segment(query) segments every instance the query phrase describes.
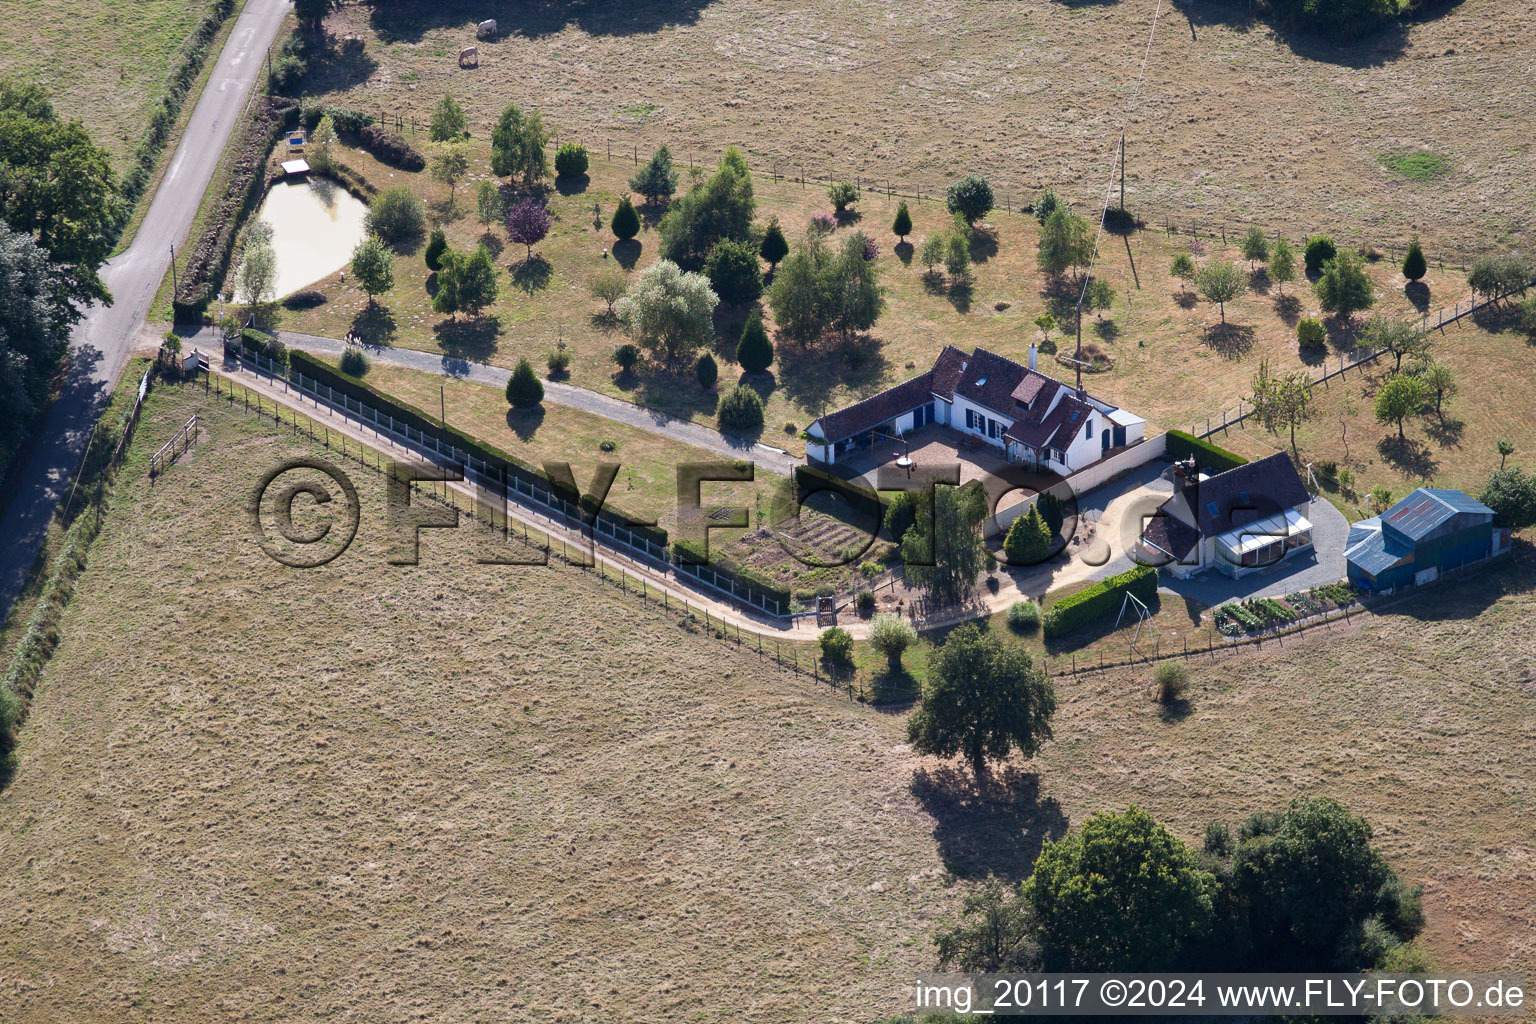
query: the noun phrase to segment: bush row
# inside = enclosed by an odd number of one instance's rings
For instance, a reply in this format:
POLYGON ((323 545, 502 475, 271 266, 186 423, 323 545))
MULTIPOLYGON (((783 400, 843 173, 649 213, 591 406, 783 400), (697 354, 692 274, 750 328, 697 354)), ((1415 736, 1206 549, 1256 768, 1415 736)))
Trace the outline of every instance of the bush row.
POLYGON ((1062 599, 1045 612, 1042 623, 1044 635, 1048 637, 1059 637, 1091 624, 1108 622, 1119 613, 1127 593, 1133 594, 1145 603, 1149 603, 1156 597, 1158 570, 1148 565, 1138 565, 1126 572, 1106 579, 1082 591, 1062 599))
POLYGON ((1199 466, 1213 474, 1222 472, 1246 464, 1248 460, 1207 441, 1181 431, 1171 430, 1167 432, 1167 454, 1176 461, 1193 456, 1199 466))
POLYGON ((778 602, 781 613, 788 610, 792 600, 792 594, 789 588, 759 573, 724 558, 717 553, 706 557, 706 552, 701 546, 684 540, 675 540, 671 547, 680 571, 699 576, 701 568, 711 570, 715 575, 765 597, 769 602, 778 602), (697 564, 707 561, 707 565, 697 564))
POLYGON ((126 371, 90 442, 80 473, 76 494, 85 498, 87 510, 78 514, 66 531, 60 550, 50 564, 42 591, 0 684, 0 759, 8 752, 11 730, 24 718, 30 696, 43 670, 61 638, 60 623, 91 544, 101 527, 100 514, 89 514, 89 505, 99 506, 112 479, 113 458, 131 422, 138 380, 147 362, 138 359, 126 371))
POLYGON ((214 39, 235 5, 235 0, 210 0, 201 17, 172 59, 162 93, 156 102, 147 127, 137 146, 131 169, 124 175, 121 192, 125 199, 124 213, 125 219, 147 187, 187 95, 200 71, 214 39))
POLYGON ((359 136, 363 129, 376 123, 375 116, 363 110, 330 104, 322 104, 310 97, 306 97, 301 101, 299 119, 306 130, 313 130, 324 116, 329 116, 338 134, 359 136))
MULTIPOLYGON (((514 456, 443 423, 431 415, 377 389, 300 350, 292 350, 288 353, 291 369, 321 383, 417 430, 472 455, 506 480, 515 479, 573 505, 581 504, 588 512, 591 507, 582 496, 550 481, 539 468, 530 465, 514 456)), ((664 529, 646 524, 610 502, 605 503, 598 517, 605 523, 623 528, 665 549, 669 539, 664 529)))
POLYGON ((362 128, 359 137, 363 147, 381 162, 400 169, 414 172, 425 168, 425 158, 401 138, 379 126, 370 124, 362 128))
POLYGON ((260 195, 265 178, 264 172, 268 155, 283 131, 290 126, 298 108, 294 100, 279 97, 259 97, 254 103, 250 118, 241 123, 233 149, 234 154, 223 194, 209 214, 179 282, 173 303, 175 319, 179 322, 196 322, 213 299, 227 272, 238 230, 260 195))

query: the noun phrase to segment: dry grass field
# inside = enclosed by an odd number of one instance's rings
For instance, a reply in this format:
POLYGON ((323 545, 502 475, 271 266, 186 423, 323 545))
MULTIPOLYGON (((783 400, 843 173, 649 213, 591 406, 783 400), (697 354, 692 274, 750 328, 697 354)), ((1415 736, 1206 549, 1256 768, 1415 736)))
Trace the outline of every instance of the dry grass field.
MULTIPOLYGON (((331 301, 308 311, 273 310, 278 327, 337 338, 356 328, 368 341, 511 365, 525 355, 537 368, 562 341, 571 350, 571 382, 712 424, 718 391, 700 389, 689 366, 672 373, 651 365, 632 376, 618 375, 610 353, 627 338, 590 291, 592 280, 619 260, 601 255, 615 241, 607 226, 634 167, 598 154, 586 178, 560 182, 546 194, 553 227, 531 263, 498 225, 488 234, 473 218, 473 182, 489 176, 489 148, 474 145, 468 181, 457 186, 457 206, 450 206, 448 188, 426 175, 394 171, 356 150, 344 150, 344 161, 381 188, 405 183, 420 195, 455 249, 489 243, 500 267, 498 303, 476 321, 434 313, 420 246, 396 257, 395 285, 372 310, 354 280, 332 275, 317 285, 331 301)), ((767 401, 763 441, 798 452, 804 451, 797 433, 820 414, 881 389, 929 367, 943 345, 982 346, 1024 362, 1030 342, 1041 339, 1033 320, 1043 311, 1066 302, 1036 267, 1037 223, 1031 215, 999 208, 975 242, 973 279, 965 288, 926 279, 922 263, 889 232, 898 201, 866 191, 854 220, 831 235, 833 245, 854 229, 876 238, 888 306, 869 337, 849 346, 830 339, 804 349, 794 342, 778 342, 772 375, 753 381, 767 401)), ((1294 325, 1301 316, 1317 314, 1317 301, 1305 280, 1277 288, 1259 271, 1242 297, 1227 304, 1225 327, 1215 304, 1200 300, 1168 272, 1174 255, 1197 248, 1197 262, 1220 256, 1237 259, 1236 238, 1174 236, 1152 228, 1127 235, 1104 234, 1098 272, 1116 292, 1111 309, 1084 317, 1084 340, 1107 353, 1115 368, 1086 378, 1088 389, 1146 416, 1156 428, 1188 427, 1246 394, 1262 357, 1281 370, 1299 367, 1294 325)), ((758 167, 754 179, 759 223, 775 215, 796 242, 813 213, 831 208, 824 188, 777 180, 758 167)), ((1380 311, 1407 316, 1416 309, 1392 260, 1369 263, 1380 311)), ((1463 273, 1434 268, 1425 281, 1430 309, 1467 296, 1463 273)), ((633 247, 618 252, 631 277, 658 257, 655 225, 647 222, 633 247)), ((951 227, 941 201, 911 205, 915 242, 951 227)), ((724 309, 716 318, 720 334, 734 343, 746 312, 724 309)), ((1333 360, 1352 343, 1347 333, 1336 336, 1328 358, 1333 360)), ((1043 356, 1041 366, 1065 379, 1072 369, 1043 356)), ((740 371, 722 360, 721 387, 733 383, 740 371)))
POLYGON ((1140 673, 1060 678, 1056 740, 982 799, 949 767, 914 758, 902 743, 904 717, 853 704, 695 632, 571 569, 476 566, 463 536, 425 531, 420 566, 388 567, 377 480, 357 471, 363 518, 355 545, 324 569, 290 570, 269 562, 249 536, 244 504, 258 474, 285 458, 319 452, 191 389, 154 392, 125 474, 18 747, 19 766, 0 808, 0 974, 13 1021, 398 1020, 873 1020, 890 1011, 898 985, 931 962, 930 936, 980 874, 1022 877, 1041 843, 1097 810, 1142 804, 1193 842, 1207 819, 1233 821, 1306 792, 1336 795, 1370 819, 1397 870, 1426 887, 1427 950, 1445 968, 1536 968, 1536 876, 1531 872, 1536 650, 1529 558, 1309 638, 1192 663, 1194 683, 1184 715, 1160 716, 1140 673), (154 484, 139 475, 150 452, 194 409, 208 429, 191 453, 154 484))
POLYGON ((0 23, 0 75, 33 80, 45 86, 61 118, 82 120, 90 130, 94 141, 111 155, 117 170, 122 173, 143 130, 166 75, 170 59, 201 16, 203 4, 192 0, 88 0, 84 3, 61 0, 18 0, 6 4, 0 23))
MULTIPOLYGON (((1151 0, 1092 3, 873 2, 766 5, 743 0, 611 0, 573 5, 445 0, 349 6, 328 19, 333 33, 362 35, 366 52, 334 67, 310 88, 364 107, 421 120, 445 89, 461 99, 483 131, 508 99, 541 109, 561 133, 599 151, 648 150, 661 143, 711 162, 727 144, 739 144, 758 164, 793 173, 886 179, 933 189, 970 170, 986 172, 1016 199, 1047 185, 1090 207, 1101 202, 1112 148, 1140 68, 1156 4, 1151 0), (504 38, 480 45, 480 68, 461 71, 455 57, 482 17, 497 17, 504 38)), ((1536 62, 1536 10, 1520 0, 1465 0, 1431 21, 1391 29, 1346 48, 1303 35, 1277 33, 1244 3, 1165 4, 1128 138, 1128 205, 1148 216, 1268 224, 1297 234, 1331 227, 1356 244, 1404 242, 1411 233, 1464 253, 1531 237, 1536 159, 1526 127, 1536 116, 1525 81, 1536 62)))

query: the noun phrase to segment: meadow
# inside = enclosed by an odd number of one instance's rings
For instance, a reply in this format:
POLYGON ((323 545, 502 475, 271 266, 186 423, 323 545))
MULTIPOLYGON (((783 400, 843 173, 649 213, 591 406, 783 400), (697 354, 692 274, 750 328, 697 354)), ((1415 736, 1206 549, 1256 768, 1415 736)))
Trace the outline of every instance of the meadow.
MULTIPOLYGON (((453 190, 423 174, 392 170, 355 148, 341 151, 345 163, 380 188, 405 184, 422 198, 431 218, 457 250, 488 244, 500 269, 498 302, 476 319, 434 313, 420 244, 396 255, 394 285, 372 308, 352 277, 331 276, 315 285, 330 301, 311 310, 272 310, 277 327, 337 338, 354 329, 369 343, 411 348, 509 366, 524 356, 542 371, 547 355, 563 345, 571 355, 570 382, 712 425, 719 391, 741 375, 727 360, 747 314, 743 308, 721 308, 716 318, 721 379, 717 389, 700 388, 690 368, 671 372, 650 362, 634 374, 619 374, 611 352, 628 338, 589 288, 600 273, 620 264, 631 278, 657 258, 655 217, 645 218, 635 245, 616 249, 608 223, 634 169, 631 160, 595 154, 588 175, 556 181, 543 192, 553 226, 530 260, 498 224, 487 230, 473 217, 473 187, 490 176, 488 147, 472 141, 469 174, 453 190)), ((1045 340, 1034 319, 1051 308, 1069 323, 1073 300, 1036 268, 1037 222, 1029 213, 1001 206, 988 217, 972 244, 974 267, 968 282, 928 274, 910 245, 952 226, 941 199, 909 203, 915 228, 905 247, 888 231, 900 199, 868 190, 830 241, 860 229, 876 240, 888 308, 868 336, 849 343, 831 337, 811 346, 778 340, 771 373, 748 380, 766 399, 765 442, 803 454, 800 432, 816 417, 927 369, 944 344, 986 348, 1025 362, 1030 343, 1045 340)), ((1084 314, 1083 342, 1104 352, 1113 368, 1085 376, 1086 389, 1146 417, 1155 428, 1188 427, 1237 404, 1263 358, 1282 371, 1321 361, 1297 354, 1295 323, 1319 311, 1307 281, 1277 286, 1259 269, 1250 274, 1249 288, 1224 311, 1201 299, 1168 271, 1175 255, 1194 252, 1197 264, 1219 256, 1240 260, 1236 236, 1173 234, 1150 226, 1127 234, 1103 234, 1097 271, 1116 291, 1110 308, 1084 314)), ((1423 291, 1409 298, 1396 263, 1384 258, 1368 264, 1380 311, 1403 317, 1466 297, 1463 273, 1433 263, 1423 291)), ((758 167, 754 179, 759 224, 776 216, 794 243, 813 214, 831 209, 825 188, 775 178, 758 167)), ((1353 345, 1353 329, 1335 329, 1325 358, 1332 363, 1353 345)), ((1072 367, 1042 355, 1041 367, 1069 379, 1072 367)), ((1057 329, 1049 337, 1068 356, 1072 342, 1057 329)))
POLYGON ((203 3, 184 0, 89 0, 83 3, 60 0, 30 0, 25 5, 13 4, 0 22, 0 75, 33 80, 44 86, 61 118, 82 120, 89 129, 94 142, 108 152, 119 175, 124 173, 161 91, 171 58, 203 13, 203 3))
POLYGON ((1334 227, 1353 244, 1404 244, 1414 232, 1446 251, 1472 254, 1497 245, 1530 245, 1536 186, 1536 152, 1524 127, 1536 119, 1530 92, 1510 70, 1536 59, 1536 10, 1518 0, 1466 0, 1349 45, 1270 27, 1247 2, 1165 3, 1150 54, 1146 42, 1158 5, 1151 0, 1100 3, 810 2, 783 9, 742 0, 599 0, 574 6, 447 0, 348 6, 329 18, 331 32, 362 37, 366 52, 310 84, 311 91, 419 122, 444 90, 464 100, 473 124, 488 125, 508 100, 541 109, 562 135, 600 151, 645 152, 662 143, 709 163, 729 144, 740 145, 757 166, 823 177, 889 179, 932 194, 968 170, 986 173, 1017 201, 1049 185, 1082 206, 1101 204, 1122 120, 1146 55, 1146 78, 1127 130, 1128 205, 1153 221, 1255 222, 1296 235, 1334 227), (498 18, 503 38, 480 44, 480 67, 459 70, 455 55, 483 17, 498 18))
POLYGON ((325 1018, 507 1020, 876 1020, 892 1010, 899 986, 932 961, 931 937, 984 875, 1022 878, 1041 844, 1099 810, 1141 804, 1193 843, 1207 820, 1230 822, 1304 794, 1333 794, 1370 820, 1394 868, 1425 890, 1427 952, 1445 969, 1532 969, 1535 894, 1529 864, 1536 664, 1529 557, 1434 589, 1392 610, 1264 649, 1192 660, 1188 705, 1169 715, 1149 698, 1146 671, 1057 677, 1055 737, 1033 762, 1013 762, 983 795, 957 767, 914 756, 904 744, 903 713, 865 707, 698 632, 573 568, 475 565, 467 532, 424 531, 419 566, 388 566, 377 478, 360 478, 362 525, 349 551, 320 570, 285 569, 268 560, 251 538, 244 504, 259 475, 282 459, 324 452, 194 388, 155 390, 17 749, 18 769, 0 799, 0 855, 17 868, 0 875, 0 948, 15 1021, 325 1018), (194 410, 204 419, 200 443, 153 483, 142 475, 149 454, 194 410))

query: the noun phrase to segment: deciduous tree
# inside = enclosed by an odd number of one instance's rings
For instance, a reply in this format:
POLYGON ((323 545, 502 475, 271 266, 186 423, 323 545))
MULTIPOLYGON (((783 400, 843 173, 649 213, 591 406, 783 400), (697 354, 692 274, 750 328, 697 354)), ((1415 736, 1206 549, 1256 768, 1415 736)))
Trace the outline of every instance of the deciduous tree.
POLYGON ((541 180, 549 172, 545 149, 548 137, 538 111, 523 112, 514 102, 505 108, 492 132, 492 171, 499 176, 521 178, 525 184, 532 184, 541 180))
POLYGON ((463 140, 467 125, 466 117, 462 108, 451 95, 445 93, 440 102, 434 107, 429 128, 429 140, 438 143, 463 140))
POLYGON ((1225 302, 1233 300, 1242 294, 1245 286, 1242 273, 1238 267, 1230 261, 1222 258, 1216 258, 1207 263, 1199 272, 1196 282, 1202 296, 1208 301, 1218 302, 1222 323, 1226 323, 1224 310, 1225 302))
POLYGON ((748 239, 755 206, 753 183, 744 159, 736 147, 729 147, 712 175, 673 203, 658 227, 663 257, 686 269, 695 270, 702 268, 709 253, 717 243, 723 240, 744 241, 748 239))
POLYGON ((1256 269, 1256 264, 1266 262, 1269 257, 1269 245, 1267 237, 1263 230, 1254 226, 1248 228, 1240 242, 1240 250, 1244 258, 1250 262, 1250 269, 1256 269))
POLYGON ((1377 392, 1374 409, 1376 419, 1382 423, 1396 423, 1400 439, 1404 438, 1404 423, 1407 418, 1418 413, 1424 406, 1426 399, 1426 390, 1421 379, 1414 374, 1397 374, 1384 383, 1377 392))
POLYGON ((892 613, 882 613, 874 616, 871 621, 868 636, 869 643, 877 652, 886 657, 892 672, 900 670, 903 653, 917 641, 917 633, 913 626, 900 615, 892 613))
POLYGON ((476 212, 477 220, 485 229, 485 236, 489 238, 491 226, 501 221, 505 215, 505 205, 500 189, 495 181, 483 180, 478 183, 476 191, 476 212))
POLYGON ((719 300, 704 275, 685 272, 671 261, 663 259, 642 270, 631 289, 615 304, 615 310, 627 333, 642 347, 650 350, 665 362, 673 363, 690 355, 713 339, 713 314, 719 300))
POLYGON ((353 273, 362 288, 369 297, 369 307, 374 306, 377 295, 388 291, 394 286, 393 261, 388 249, 375 237, 369 235, 353 251, 351 263, 353 273))
POLYGON ((515 243, 526 245, 526 259, 532 260, 532 246, 543 240, 547 235, 550 225, 549 215, 544 206, 533 198, 525 198, 514 205, 508 213, 507 224, 509 238, 515 243))
POLYGON ((1333 313, 1342 320, 1349 320, 1355 313, 1369 309, 1374 303, 1374 287, 1364 268, 1363 258, 1354 252, 1345 249, 1323 265, 1322 274, 1314 286, 1321 308, 1327 312, 1333 313))
POLYGON ((907 578, 925 591, 934 604, 945 606, 957 603, 970 593, 990 557, 983 545, 981 527, 987 512, 986 492, 980 486, 938 487, 934 489, 934 515, 920 518, 905 534, 901 547, 907 578))
POLYGON ((1181 281, 1181 291, 1187 289, 1188 284, 1197 277, 1197 269, 1190 255, 1186 253, 1179 253, 1174 257, 1169 271, 1181 281))
POLYGON ((1093 245, 1086 221, 1058 206, 1045 221, 1040 232, 1037 254, 1038 267, 1048 275, 1059 278, 1069 269, 1086 267, 1092 259, 1093 245))
POLYGON ((968 623, 957 628, 929 658, 927 682, 923 688, 921 704, 908 720, 908 738, 917 752, 941 757, 964 756, 980 785, 986 782, 988 760, 1001 760, 1016 751, 1027 757, 1034 755, 1040 744, 1051 736, 1050 720, 1057 706, 1053 686, 1020 646, 1002 643, 997 636, 968 623))
POLYGON ((994 191, 989 181, 981 175, 970 174, 953 183, 946 192, 946 206, 949 212, 963 218, 967 225, 971 225, 991 212, 995 203, 994 191))
POLYGON ((1282 237, 1276 240, 1270 252, 1268 273, 1270 280, 1276 283, 1282 296, 1284 285, 1295 280, 1295 255, 1287 240, 1282 237))

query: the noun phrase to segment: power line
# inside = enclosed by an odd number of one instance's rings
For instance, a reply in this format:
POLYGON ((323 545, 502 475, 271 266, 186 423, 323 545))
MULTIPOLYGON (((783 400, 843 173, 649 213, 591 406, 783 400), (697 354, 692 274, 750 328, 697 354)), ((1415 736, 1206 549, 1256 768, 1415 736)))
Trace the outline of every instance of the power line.
POLYGON ((1142 90, 1163 2, 1158 0, 1136 85, 1127 103, 1119 137, 1111 147, 1111 158, 1102 208, 1089 265, 1084 276, 1077 307, 1077 360, 1078 390, 1081 390, 1081 334, 1082 310, 1090 277, 1095 267, 1101 239, 1114 186, 1115 166, 1114 149, 1119 146, 1122 175, 1124 156, 1124 140, 1130 119, 1142 90))

